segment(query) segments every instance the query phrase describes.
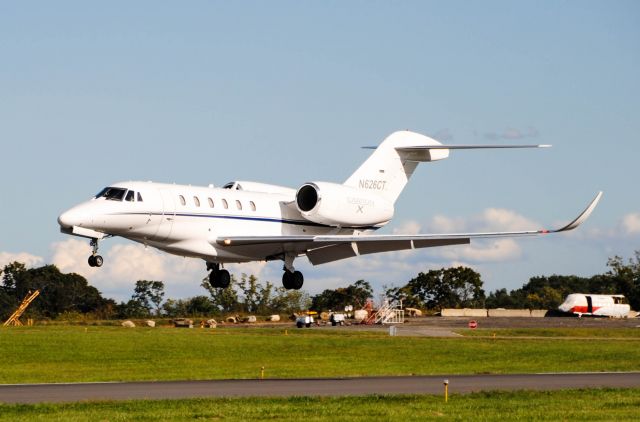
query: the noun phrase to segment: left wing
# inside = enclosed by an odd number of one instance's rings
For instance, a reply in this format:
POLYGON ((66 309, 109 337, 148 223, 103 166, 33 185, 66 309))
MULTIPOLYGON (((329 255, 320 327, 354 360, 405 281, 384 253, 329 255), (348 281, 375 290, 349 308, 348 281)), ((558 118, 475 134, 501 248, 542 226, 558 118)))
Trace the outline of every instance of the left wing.
POLYGON ((280 245, 284 251, 306 254, 312 264, 316 265, 365 254, 451 245, 469 244, 472 238, 487 238, 528 236, 563 232, 575 229, 587 219, 596 207, 601 198, 603 193, 599 192, 583 212, 576 218, 568 224, 558 229, 547 230, 543 229, 539 230, 499 232, 402 235, 319 235, 311 236, 307 235, 293 236, 242 236, 220 237, 215 240, 217 244, 224 247, 237 248, 265 245, 280 245))

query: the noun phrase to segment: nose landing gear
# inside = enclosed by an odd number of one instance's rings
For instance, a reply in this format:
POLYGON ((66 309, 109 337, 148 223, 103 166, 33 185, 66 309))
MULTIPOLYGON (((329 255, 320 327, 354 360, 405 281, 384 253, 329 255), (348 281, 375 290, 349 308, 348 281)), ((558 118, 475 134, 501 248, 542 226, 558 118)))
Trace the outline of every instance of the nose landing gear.
POLYGON ((229 287, 231 281, 229 271, 220 268, 220 264, 216 263, 211 263, 207 262, 207 270, 211 271, 209 275, 209 282, 212 287, 221 288, 225 288, 229 287))
POLYGON ((88 262, 89 266, 94 267, 100 267, 102 266, 104 261, 102 256, 101 256, 97 254, 99 245, 98 244, 98 239, 94 238, 92 238, 90 242, 90 244, 92 247, 92 255, 88 258, 88 262))

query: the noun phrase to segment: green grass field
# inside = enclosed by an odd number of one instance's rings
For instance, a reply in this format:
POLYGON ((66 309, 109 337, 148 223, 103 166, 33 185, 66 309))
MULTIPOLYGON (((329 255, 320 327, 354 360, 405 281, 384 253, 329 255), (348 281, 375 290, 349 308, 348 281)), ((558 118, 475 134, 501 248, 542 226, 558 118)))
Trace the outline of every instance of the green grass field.
POLYGON ((568 390, 548 392, 493 392, 451 396, 449 402, 445 404, 442 397, 429 395, 344 397, 338 398, 307 398, 201 399, 179 400, 110 402, 32 405, 0 405, 0 421, 110 421, 155 420, 171 421, 186 420, 214 420, 235 421, 258 420, 283 421, 345 421, 412 420, 552 420, 637 421, 640 407, 640 389, 594 389, 590 390, 568 390))
POLYGON ((288 329, 288 335, 284 335, 284 328, 236 328, 201 329, 94 327, 72 326, 38 326, 0 328, 0 383, 21 383, 201 379, 257 378, 261 367, 265 366, 265 376, 271 378, 432 374, 506 373, 602 371, 640 371, 640 344, 632 340, 600 338, 594 334, 584 341, 558 338, 548 339, 496 338, 440 338, 390 337, 384 333, 364 332, 354 330, 288 329))
POLYGON ((540 328, 522 328, 518 329, 480 329, 474 330, 464 329, 455 331, 459 334, 471 337, 491 337, 495 334, 498 337, 530 337, 571 338, 592 338, 605 339, 609 338, 624 339, 640 341, 640 329, 636 328, 540 328))

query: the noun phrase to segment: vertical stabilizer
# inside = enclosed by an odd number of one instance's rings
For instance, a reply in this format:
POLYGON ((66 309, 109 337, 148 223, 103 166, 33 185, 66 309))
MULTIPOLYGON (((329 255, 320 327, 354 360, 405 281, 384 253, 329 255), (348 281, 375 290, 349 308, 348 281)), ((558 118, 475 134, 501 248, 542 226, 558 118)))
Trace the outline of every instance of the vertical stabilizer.
POLYGON ((380 144, 366 161, 347 179, 344 185, 377 193, 390 202, 394 203, 404 188, 419 162, 424 161, 433 161, 449 157, 447 149, 428 150, 418 156, 396 150, 400 148, 416 147, 441 144, 432 138, 416 133, 408 131, 399 131, 391 134, 380 144))

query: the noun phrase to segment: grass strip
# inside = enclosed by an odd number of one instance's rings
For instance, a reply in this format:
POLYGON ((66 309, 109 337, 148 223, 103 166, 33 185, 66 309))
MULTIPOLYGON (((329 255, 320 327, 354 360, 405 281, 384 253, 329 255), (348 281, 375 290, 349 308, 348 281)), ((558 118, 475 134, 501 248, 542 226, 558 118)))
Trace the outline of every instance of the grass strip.
POLYGON ((0 405, 0 421, 100 421, 161 420, 165 421, 202 420, 244 421, 251 420, 290 421, 303 421, 313 422, 343 420, 356 421, 389 420, 534 420, 546 421, 569 420, 626 421, 637 420, 640 407, 640 389, 589 389, 585 390, 564 390, 544 392, 490 392, 451 396, 447 404, 441 396, 427 395, 406 395, 347 397, 329 398, 325 397, 202 399, 150 401, 100 402, 89 402, 64 404, 12 405, 0 405))
POLYGON ((613 338, 617 339, 640 340, 640 328, 521 328, 519 329, 481 329, 471 330, 469 329, 455 330, 458 334, 469 337, 491 337, 495 334, 498 337, 539 337, 562 338, 578 338, 601 339, 609 339, 613 338))
POLYGON ((0 329, 0 383, 28 383, 163 380, 228 379, 258 378, 261 367, 265 366, 265 377, 272 378, 455 374, 608 371, 640 371, 640 347, 630 347, 629 341, 604 339, 581 341, 557 339, 520 339, 391 337, 386 334, 345 330, 289 329, 284 335, 284 329, 260 328, 177 329, 171 328, 59 327, 16 327, 0 329))

